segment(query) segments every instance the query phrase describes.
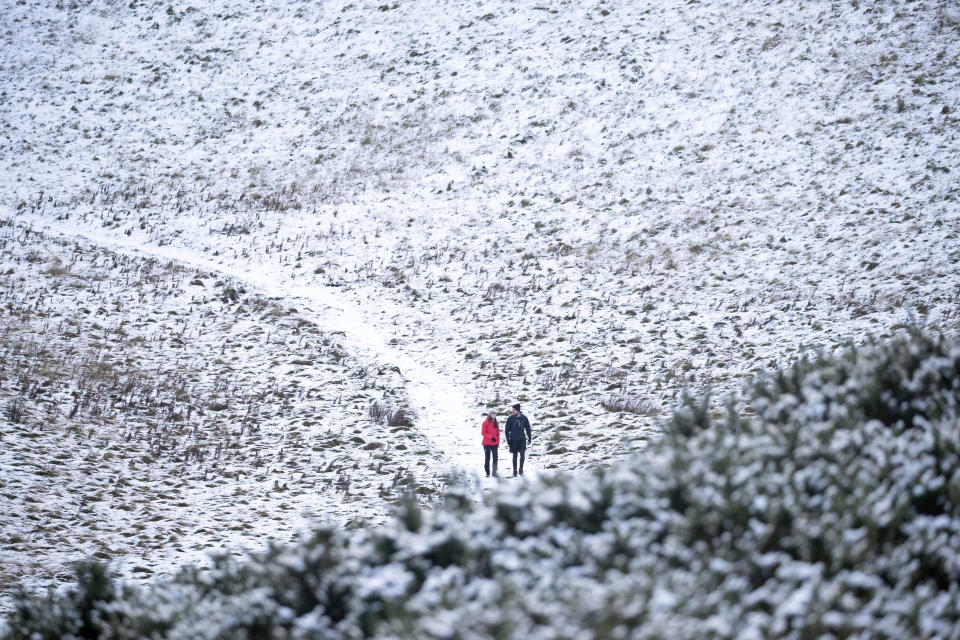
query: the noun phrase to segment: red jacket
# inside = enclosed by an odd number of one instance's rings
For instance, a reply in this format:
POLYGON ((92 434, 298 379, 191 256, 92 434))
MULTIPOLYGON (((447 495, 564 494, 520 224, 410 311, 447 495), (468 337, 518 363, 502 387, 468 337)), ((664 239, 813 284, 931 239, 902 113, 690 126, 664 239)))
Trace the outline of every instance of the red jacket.
POLYGON ((482 445, 499 445, 500 437, 499 425, 497 421, 487 416, 482 425, 482 445))

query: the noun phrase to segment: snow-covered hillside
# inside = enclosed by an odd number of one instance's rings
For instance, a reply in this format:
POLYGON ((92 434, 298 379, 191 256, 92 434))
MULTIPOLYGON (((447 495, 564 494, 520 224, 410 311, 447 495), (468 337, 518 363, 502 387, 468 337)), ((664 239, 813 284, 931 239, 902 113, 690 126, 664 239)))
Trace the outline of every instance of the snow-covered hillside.
POLYGON ((797 364, 759 381, 747 393, 757 414, 746 418, 735 410, 716 420, 702 402, 687 403, 665 423, 665 435, 635 457, 589 474, 545 475, 533 482, 508 484, 481 505, 457 491, 429 513, 410 501, 382 526, 353 532, 319 527, 311 538, 237 560, 225 557, 203 572, 188 566, 173 579, 156 581, 147 589, 112 579, 102 564, 80 563, 73 585, 53 597, 20 598, 3 640, 132 640, 169 638, 388 639, 444 640, 458 638, 558 640, 572 638, 716 640, 833 638, 851 640, 882 638, 937 640, 956 639, 960 625, 960 482, 960 343, 914 332, 910 337, 797 364))
POLYGON ((418 471, 425 462, 440 467, 428 438, 402 424, 370 420, 370 406, 403 407, 408 400, 398 371, 349 355, 337 334, 324 333, 304 312, 248 291, 230 280, 156 259, 139 259, 7 227, 0 230, 6 262, 1 295, 6 311, 2 344, 4 404, 2 514, 4 537, 0 560, 0 581, 10 586, 17 578, 37 586, 62 576, 68 562, 84 556, 120 560, 124 574, 152 574, 214 550, 271 539, 284 540, 317 522, 359 526, 383 519, 385 504, 409 491, 428 496, 440 488, 435 475, 418 471))
MULTIPOLYGON (((95 549, 65 538, 38 546, 58 499, 78 510, 70 531, 89 538, 122 534, 121 515, 83 520, 84 496, 136 475, 126 469, 179 411, 176 429, 198 433, 208 461, 217 441, 208 429, 237 430, 240 424, 170 409, 115 405, 116 425, 78 411, 57 395, 20 398, 38 366, 67 370, 108 357, 144 371, 180 371, 198 397, 213 399, 227 380, 241 397, 261 397, 266 444, 243 442, 241 456, 279 455, 279 437, 293 427, 315 452, 326 430, 353 432, 365 443, 336 449, 364 488, 346 500, 308 492, 287 508, 337 520, 380 517, 384 502, 368 443, 383 443, 389 474, 413 473, 428 493, 448 467, 426 453, 459 462, 476 443, 480 412, 522 400, 534 426, 533 467, 573 470, 598 466, 644 446, 683 388, 736 391, 741 380, 816 349, 894 335, 910 322, 950 333, 958 331, 960 198, 960 12, 951 0, 826 2, 346 2, 63 2, 24 0, 0 11, 0 203, 5 245, 2 261, 4 359, 0 403, 25 405, 24 422, 3 422, 4 455, 20 465, 2 479, 4 550, 52 567, 95 549), (79 491, 43 475, 51 447, 65 449, 75 461, 139 427, 144 439, 128 453, 78 463, 79 491), (417 443, 395 452, 395 434, 369 417, 368 406, 386 396, 391 406, 412 409, 417 417, 402 432, 417 443), (158 324, 138 327, 139 345, 111 334, 124 320, 153 315, 158 324), (243 281, 264 309, 217 295, 243 281), (340 319, 301 342, 302 330, 327 314, 340 319), (179 264, 144 267, 148 256, 175 257, 179 264), (145 269, 160 275, 132 281, 124 274, 145 269), (212 301, 204 312, 189 306, 195 296, 212 301), (164 344, 180 332, 185 354, 164 344), (65 330, 61 317, 91 332, 65 330), (286 388, 296 401, 269 394, 286 388)), ((202 506, 227 485, 196 486, 189 506, 163 512, 185 548, 240 541, 258 545, 283 499, 262 511, 202 506), (219 531, 248 516, 252 527, 224 537, 196 530, 219 531)), ((242 490, 282 486, 288 477, 250 469, 233 479, 242 490)), ((125 545, 105 554, 151 569, 149 555, 125 545)), ((62 394, 83 393, 82 376, 59 375, 52 384, 62 394)), ((173 467, 136 480, 158 492, 173 467)), ((304 473, 323 456, 305 451, 307 462, 288 464, 286 473, 304 473)), ((284 537, 302 520, 284 517, 284 537)))

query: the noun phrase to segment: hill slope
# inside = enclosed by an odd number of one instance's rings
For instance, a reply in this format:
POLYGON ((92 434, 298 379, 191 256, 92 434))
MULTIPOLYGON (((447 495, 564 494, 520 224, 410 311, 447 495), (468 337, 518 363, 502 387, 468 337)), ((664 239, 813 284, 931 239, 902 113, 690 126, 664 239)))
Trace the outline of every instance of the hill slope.
POLYGON ((552 477, 493 495, 485 506, 477 507, 468 496, 453 494, 441 510, 424 514, 411 501, 384 526, 351 535, 324 528, 299 546, 274 548, 239 564, 224 558, 206 573, 187 568, 174 580, 157 583, 150 591, 113 582, 96 565, 80 567, 75 586, 60 597, 21 600, 9 638, 484 638, 885 638, 953 638, 960 624, 957 541, 960 530, 960 348, 954 343, 913 335, 912 339, 799 364, 756 385, 750 393, 759 415, 748 419, 731 410, 723 419, 714 419, 696 402, 673 415, 665 436, 643 455, 592 474, 552 477))
MULTIPOLYGON (((30 0, 1 12, 0 205, 10 244, 27 228, 75 243, 51 250, 62 262, 92 249, 89 236, 105 239, 103 261, 116 259, 116 240, 171 253, 229 285, 222 273, 255 273, 284 290, 312 286, 385 337, 394 360, 350 352, 383 376, 375 394, 350 381, 352 365, 309 372, 318 380, 328 375, 357 394, 348 419, 337 411, 341 390, 312 388, 335 431, 355 430, 364 445, 394 439, 363 413, 380 399, 420 413, 403 433, 419 444, 400 454, 394 474, 415 465, 426 493, 443 484, 435 436, 446 428, 457 447, 477 435, 468 416, 521 399, 534 423, 533 468, 569 470, 601 466, 645 446, 684 387, 736 392, 742 380, 821 348, 899 334, 911 320, 934 330, 958 330, 958 110, 960 106, 960 13, 948 0, 783 4, 768 2, 518 2, 276 3, 62 2, 30 0), (447 425, 411 402, 412 370, 442 383, 437 402, 453 416, 447 425)), ((64 274, 3 252, 4 286, 15 288, 21 275, 34 293, 10 298, 1 321, 12 344, 46 340, 79 351, 85 342, 48 324, 26 331, 18 316, 41 302, 64 274)), ((229 373, 287 380, 303 346, 290 341, 249 359, 241 352, 229 373)), ((344 511, 314 496, 308 508, 340 518, 383 518, 379 476, 363 471, 361 484, 374 492, 344 511)), ((26 476, 5 488, 7 505, 47 499, 38 461, 27 453, 26 476)), ((31 415, 57 439, 77 425, 52 400, 31 415)), ((165 349, 146 354, 124 348, 115 357, 174 369, 182 361, 165 349)), ((279 429, 304 407, 267 394, 263 411, 283 416, 279 429)), ((190 359, 214 359, 222 318, 190 359)), ((0 390, 5 407, 21 402, 22 388, 5 381, 0 390)), ((18 538, 28 523, 18 507, 5 510, 18 538)), ((13 379, 31 371, 21 359, 6 355, 13 379)), ((118 288, 124 272, 110 269, 97 275, 118 288)), ((100 421, 86 418, 80 428, 108 437, 100 421)), ((21 444, 22 433, 8 421, 2 437, 21 444)), ((120 471, 100 461, 102 487, 120 471)), ((117 301, 94 286, 97 307, 117 301)), ((64 559, 90 552, 68 543, 64 559)), ((148 343, 176 325, 143 334, 148 343)), ((206 427, 185 416, 184 430, 206 427)))

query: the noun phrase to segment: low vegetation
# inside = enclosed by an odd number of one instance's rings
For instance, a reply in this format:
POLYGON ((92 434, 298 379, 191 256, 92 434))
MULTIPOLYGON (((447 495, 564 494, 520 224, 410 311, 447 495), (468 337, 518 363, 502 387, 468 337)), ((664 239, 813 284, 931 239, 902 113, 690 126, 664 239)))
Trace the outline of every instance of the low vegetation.
POLYGON ((20 581, 37 590, 69 580, 69 561, 88 556, 112 562, 121 576, 142 579, 170 572, 182 562, 232 546, 264 547, 267 538, 288 541, 315 519, 343 525, 383 521, 387 505, 412 489, 424 500, 444 482, 429 468, 413 477, 413 452, 427 448, 427 441, 411 428, 405 438, 412 451, 405 454, 386 447, 398 420, 409 426, 409 414, 393 408, 383 423, 370 423, 363 413, 372 402, 406 405, 406 395, 398 372, 347 354, 338 336, 319 328, 315 319, 226 277, 163 261, 127 255, 0 225, 0 425, 0 492, 4 507, 0 512, 0 615, 9 612, 11 586, 20 581))
POLYGON ((385 526, 350 535, 334 529, 318 529, 310 540, 252 555, 242 562, 223 556, 209 570, 183 569, 177 577, 147 590, 114 581, 102 565, 79 564, 74 586, 58 595, 19 598, 6 640, 69 638, 361 638, 365 637, 694 638, 863 638, 952 637, 960 623, 958 543, 960 514, 960 343, 913 333, 912 337, 803 361, 749 387, 752 410, 713 415, 707 402, 688 400, 664 425, 665 435, 639 457, 587 476, 554 476, 493 494, 482 506, 453 490, 441 507, 429 512, 408 501, 385 526))

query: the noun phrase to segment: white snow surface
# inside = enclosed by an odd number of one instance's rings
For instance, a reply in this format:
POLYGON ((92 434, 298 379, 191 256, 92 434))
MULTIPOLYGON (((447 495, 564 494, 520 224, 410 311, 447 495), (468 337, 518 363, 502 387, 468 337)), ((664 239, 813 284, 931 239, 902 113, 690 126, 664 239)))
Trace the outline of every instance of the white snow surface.
POLYGON ((81 238, 112 251, 169 260, 183 266, 224 275, 255 288, 258 293, 296 305, 301 314, 307 316, 326 332, 342 334, 344 345, 378 363, 399 368, 417 418, 417 425, 426 435, 449 472, 465 473, 476 468, 475 437, 476 412, 470 410, 472 404, 462 390, 448 381, 443 374, 388 345, 388 340, 380 331, 365 320, 362 312, 334 288, 320 284, 299 285, 289 279, 280 268, 225 265, 187 248, 167 246, 155 247, 86 230, 56 222, 38 221, 36 225, 44 232, 51 232, 67 238, 81 238))
POLYGON ((527 462, 530 471, 590 469, 643 449, 684 389, 713 390, 716 408, 746 380, 819 350, 898 335, 910 324, 956 334, 960 294, 960 23, 952 0, 775 3, 767 0, 706 0, 694 3, 453 0, 202 2, 24 0, 0 9, 0 401, 4 473, 0 480, 3 594, 18 580, 36 588, 64 581, 68 561, 99 554, 128 576, 150 577, 211 551, 290 537, 320 518, 355 527, 382 521, 388 505, 406 486, 427 503, 452 471, 479 472, 481 414, 521 401, 535 431, 527 462), (416 412, 413 429, 377 423, 366 414, 374 401, 416 412), (236 301, 228 294, 243 282, 252 293, 236 301), (145 395, 122 396, 125 380, 145 395))

